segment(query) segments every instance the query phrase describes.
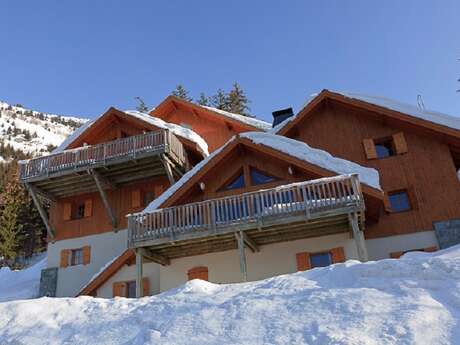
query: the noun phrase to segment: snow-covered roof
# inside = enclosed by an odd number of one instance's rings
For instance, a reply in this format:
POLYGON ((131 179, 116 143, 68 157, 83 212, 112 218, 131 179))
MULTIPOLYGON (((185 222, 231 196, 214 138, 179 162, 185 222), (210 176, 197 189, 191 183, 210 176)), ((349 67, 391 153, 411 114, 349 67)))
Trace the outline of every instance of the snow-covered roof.
MULTIPOLYGON (((408 115, 430 122, 448 127, 453 129, 460 130, 460 117, 457 117, 430 110, 423 110, 418 108, 417 106, 390 99, 383 97, 366 95, 355 93, 329 90, 330 92, 338 94, 348 98, 365 102, 408 115)), ((279 124, 270 131, 273 133, 277 133, 290 122, 298 116, 300 112, 297 114, 287 119, 279 124)), ((313 94, 301 109, 303 109, 311 103, 319 94, 313 94)))
POLYGON ((268 131, 272 128, 271 124, 262 120, 258 119, 255 117, 251 117, 229 112, 215 108, 207 106, 200 106, 201 107, 217 113, 231 119, 244 123, 251 126, 255 128, 258 128, 264 131, 268 131))
MULTIPOLYGON (((130 116, 145 122, 158 128, 170 130, 173 134, 193 142, 196 143, 198 148, 205 156, 209 155, 208 146, 205 140, 198 134, 192 130, 176 124, 166 122, 160 119, 148 114, 133 110, 128 110, 123 113, 130 116)), ((87 122, 76 130, 68 137, 64 141, 59 147, 55 149, 52 153, 59 153, 66 149, 74 141, 96 122, 103 114, 97 118, 87 122)))
MULTIPOLYGON (((338 174, 348 174, 357 173, 361 182, 369 186, 377 189, 381 189, 379 181, 379 174, 376 169, 364 167, 350 161, 332 156, 328 152, 318 149, 313 148, 303 142, 270 133, 258 132, 248 132, 238 135, 242 138, 245 138, 259 145, 263 145, 304 161, 334 172, 338 174)), ((196 174, 211 160, 216 156, 227 146, 237 138, 235 136, 224 145, 199 163, 156 199, 149 204, 141 213, 151 212, 157 209, 168 199, 196 174)))

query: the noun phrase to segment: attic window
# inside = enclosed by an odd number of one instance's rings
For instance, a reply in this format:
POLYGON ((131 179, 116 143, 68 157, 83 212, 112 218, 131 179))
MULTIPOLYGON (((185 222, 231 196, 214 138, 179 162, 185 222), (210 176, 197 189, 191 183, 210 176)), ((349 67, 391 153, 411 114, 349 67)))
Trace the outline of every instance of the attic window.
POLYGON ((224 187, 223 186, 222 190, 230 190, 237 189, 245 187, 244 175, 242 171, 241 171, 239 175, 237 176, 229 183, 224 187))
POLYGON ((375 148, 377 154, 377 158, 383 158, 396 155, 395 154, 395 148, 393 139, 391 137, 387 138, 386 138, 374 140, 375 148))
POLYGON ((250 174, 251 180, 253 185, 257 185, 264 184, 272 182, 276 180, 275 178, 264 173, 254 168, 251 168, 250 170, 250 174))
POLYGON ((403 212, 411 209, 411 206, 409 196, 407 191, 405 190, 401 190, 403 191, 391 192, 388 195, 388 196, 390 207, 392 212, 403 212))

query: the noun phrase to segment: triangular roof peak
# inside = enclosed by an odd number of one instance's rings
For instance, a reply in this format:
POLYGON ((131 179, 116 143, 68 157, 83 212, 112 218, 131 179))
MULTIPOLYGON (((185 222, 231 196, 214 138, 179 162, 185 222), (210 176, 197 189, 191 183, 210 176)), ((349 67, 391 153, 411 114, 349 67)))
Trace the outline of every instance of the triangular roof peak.
POLYGON ((248 130, 258 130, 267 131, 271 129, 271 124, 257 118, 229 112, 208 106, 204 106, 193 103, 172 95, 170 95, 163 100, 157 107, 153 108, 150 112, 151 115, 162 117, 168 113, 173 109, 182 108, 188 109, 192 112, 197 113, 203 113, 242 127, 248 130))
POLYGON ((383 97, 366 95, 348 92, 334 91, 324 89, 319 93, 311 96, 299 112, 294 116, 287 119, 271 130, 272 133, 284 135, 314 109, 318 105, 323 101, 328 99, 366 109, 408 124, 460 139, 460 117, 453 116, 429 110, 424 110, 409 104, 383 97))
POLYGON ((364 167, 350 161, 332 156, 328 152, 310 147, 306 143, 285 137, 273 134, 261 132, 248 132, 235 136, 224 145, 212 153, 205 159, 199 163, 155 200, 145 208, 143 212, 150 212, 160 208, 172 206, 183 194, 197 183, 202 177, 222 160, 238 145, 244 145, 268 154, 272 154, 297 166, 313 168, 322 177, 357 173, 361 182, 363 183, 363 192, 379 199, 383 198, 382 197, 378 173, 376 169, 364 167))

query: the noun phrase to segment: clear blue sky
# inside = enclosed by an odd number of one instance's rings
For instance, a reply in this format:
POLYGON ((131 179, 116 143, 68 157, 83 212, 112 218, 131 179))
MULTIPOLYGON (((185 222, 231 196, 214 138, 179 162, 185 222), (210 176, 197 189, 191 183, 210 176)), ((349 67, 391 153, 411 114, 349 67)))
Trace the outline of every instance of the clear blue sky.
POLYGON ((218 88, 228 88, 237 80, 250 96, 252 113, 271 121, 271 111, 291 105, 297 111, 308 95, 325 88, 385 96, 414 104, 418 93, 424 96, 425 107, 460 116, 460 93, 455 92, 460 86, 456 79, 460 76, 460 0, 433 1, 352 1, 312 1, 86 1, 35 1, 5 0, 0 2, 0 99, 14 104, 20 103, 36 110, 93 117, 113 105, 122 109, 133 108, 136 103, 133 98, 141 95, 150 107, 161 101, 180 82, 195 96, 202 91, 210 95, 218 88))

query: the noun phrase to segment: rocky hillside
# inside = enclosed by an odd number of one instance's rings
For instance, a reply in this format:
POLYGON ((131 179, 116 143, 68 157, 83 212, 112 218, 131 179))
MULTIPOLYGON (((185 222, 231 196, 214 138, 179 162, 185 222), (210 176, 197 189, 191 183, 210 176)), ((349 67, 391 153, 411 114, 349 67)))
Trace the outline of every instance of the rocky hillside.
POLYGON ((87 120, 76 117, 45 113, 28 109, 20 105, 12 105, 0 101, 0 162, 8 161, 13 158, 17 158, 23 155, 30 156, 38 156, 48 152, 58 145, 73 131, 87 120))

